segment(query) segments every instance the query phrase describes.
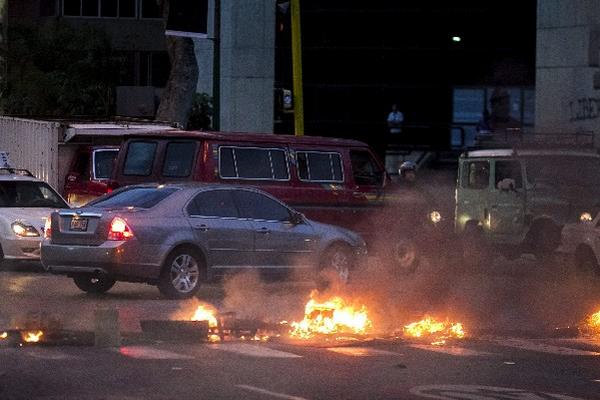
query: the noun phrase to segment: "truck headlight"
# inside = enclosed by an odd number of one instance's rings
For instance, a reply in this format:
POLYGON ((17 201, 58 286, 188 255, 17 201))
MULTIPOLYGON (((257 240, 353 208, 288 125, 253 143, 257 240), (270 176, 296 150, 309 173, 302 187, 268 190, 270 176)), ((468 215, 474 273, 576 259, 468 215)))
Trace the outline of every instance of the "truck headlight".
POLYGON ((580 221, 584 223, 588 223, 592 221, 593 219, 592 215, 588 212, 583 212, 580 216, 580 221))
POLYGON ((429 213, 428 217, 431 222, 435 224, 439 223, 442 219, 441 213, 437 211, 433 211, 429 213))
POLYGON ((24 237, 40 237, 39 233, 34 227, 30 225, 20 221, 15 221, 11 226, 13 231, 17 236, 24 237))

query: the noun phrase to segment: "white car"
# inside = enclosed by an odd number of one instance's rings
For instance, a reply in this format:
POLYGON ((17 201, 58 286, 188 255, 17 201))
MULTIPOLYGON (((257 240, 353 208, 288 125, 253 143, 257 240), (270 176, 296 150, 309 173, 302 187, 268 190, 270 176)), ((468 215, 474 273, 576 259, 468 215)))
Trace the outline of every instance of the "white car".
POLYGON ((46 221, 52 212, 57 209, 69 207, 64 199, 47 183, 35 177, 26 170, 0 167, 0 261, 40 261, 40 243, 44 235, 46 221))
POLYGON ((559 250, 573 255, 576 265, 582 269, 594 271, 600 274, 600 212, 594 217, 588 213, 583 213, 580 218, 580 222, 565 224, 562 230, 562 242, 559 250))

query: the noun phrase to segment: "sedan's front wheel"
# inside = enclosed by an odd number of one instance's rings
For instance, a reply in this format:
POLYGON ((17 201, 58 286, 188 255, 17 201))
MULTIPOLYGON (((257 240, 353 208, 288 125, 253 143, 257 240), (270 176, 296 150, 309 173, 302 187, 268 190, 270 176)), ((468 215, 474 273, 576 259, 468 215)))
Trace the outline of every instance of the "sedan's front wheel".
POLYGON ((163 267, 158 286, 160 292, 166 297, 170 299, 185 299, 194 296, 200 287, 201 263, 200 258, 192 251, 188 249, 184 249, 173 252, 167 259, 163 267))
POLYGON ((102 294, 106 292, 112 288, 116 282, 115 280, 106 276, 82 275, 73 276, 73 280, 76 286, 81 290, 87 293, 94 294, 102 294))

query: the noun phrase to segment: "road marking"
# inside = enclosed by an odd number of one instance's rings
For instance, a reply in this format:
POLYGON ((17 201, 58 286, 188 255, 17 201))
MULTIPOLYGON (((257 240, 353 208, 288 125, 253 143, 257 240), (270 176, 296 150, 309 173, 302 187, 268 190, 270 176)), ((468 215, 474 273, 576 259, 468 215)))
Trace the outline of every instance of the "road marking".
POLYGON ((456 400, 460 399, 481 400, 507 399, 540 400, 584 400, 582 399, 564 395, 518 389, 501 387, 466 385, 428 385, 426 386, 412 387, 409 392, 420 397, 442 400, 456 400))
POLYGON ((434 352, 447 354, 455 356, 477 356, 492 355, 492 353, 486 352, 482 352, 465 348, 453 346, 443 346, 430 345, 412 344, 408 347, 434 352))
POLYGON ((232 343, 230 344, 210 344, 206 346, 212 349, 214 349, 231 352, 253 357, 264 358, 301 358, 302 356, 286 352, 271 349, 262 345, 256 344, 232 343))
POLYGON ((127 346, 114 350, 119 352, 121 355, 137 359, 152 359, 156 360, 175 359, 193 359, 193 357, 181 354, 163 350, 155 349, 150 347, 142 346, 127 346))
POLYGON ((600 356, 600 353, 591 351, 556 346, 534 341, 535 340, 515 339, 500 339, 491 341, 502 346, 516 348, 526 350, 559 355, 578 356, 600 356))
POLYGON ((364 347, 334 347, 332 348, 327 348, 327 350, 336 353, 348 356, 361 357, 386 356, 403 356, 403 354, 383 350, 364 347))
POLYGON ((277 398, 281 399, 292 400, 307 400, 306 398, 295 396, 289 395, 282 393, 274 392, 264 389, 253 386, 240 384, 241 385, 235 385, 236 387, 247 390, 277 398))
POLYGON ((58 360, 73 359, 77 359, 80 357, 73 356, 56 350, 44 349, 28 349, 24 351, 28 356, 39 359, 48 360, 58 360))

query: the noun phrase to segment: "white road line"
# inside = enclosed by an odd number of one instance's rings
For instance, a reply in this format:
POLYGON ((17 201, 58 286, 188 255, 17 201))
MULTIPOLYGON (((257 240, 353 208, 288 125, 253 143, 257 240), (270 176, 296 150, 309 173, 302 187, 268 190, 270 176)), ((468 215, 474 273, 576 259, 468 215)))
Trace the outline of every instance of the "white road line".
POLYGON ((240 384, 242 385, 235 385, 236 387, 250 391, 263 394, 269 396, 276 398, 290 400, 307 400, 306 398, 295 396, 289 395, 282 393, 274 392, 264 389, 253 386, 240 384))
POLYGON ((272 349, 259 344, 230 343, 232 344, 210 344, 206 345, 208 348, 230 352, 236 353, 248 356, 260 358, 301 358, 302 356, 272 349))
POLYGON ((475 356, 492 355, 492 353, 478 351, 460 347, 453 346, 449 346, 441 345, 442 346, 430 345, 412 344, 408 347, 434 352, 447 354, 455 356, 462 356, 466 357, 471 356, 475 356))
POLYGON ((492 342, 502 346, 516 348, 526 350, 559 355, 574 356, 600 356, 600 353, 586 350, 576 349, 545 344, 540 341, 520 339, 499 339, 497 340, 493 340, 492 342))
POLYGON ((24 351, 28 356, 38 359, 51 360, 78 359, 80 357, 69 355, 60 351, 48 349, 28 349, 24 351))
POLYGON ((335 353, 344 355, 348 356, 359 357, 388 356, 403 356, 403 354, 389 351, 364 347, 333 347, 331 348, 327 348, 327 350, 335 353))
POLYGON ((185 355, 164 350, 155 349, 150 347, 142 346, 126 346, 114 350, 119 352, 121 355, 137 359, 163 360, 170 359, 193 359, 193 357, 185 355))

